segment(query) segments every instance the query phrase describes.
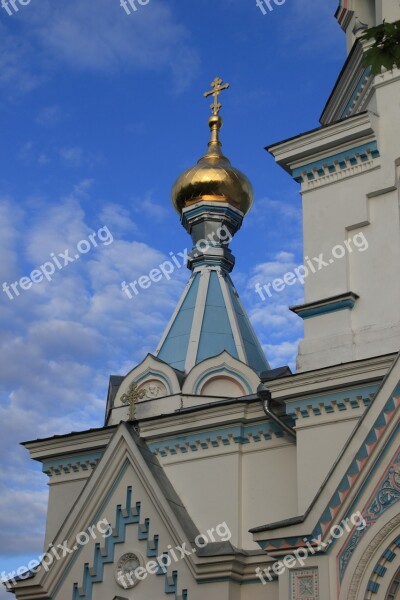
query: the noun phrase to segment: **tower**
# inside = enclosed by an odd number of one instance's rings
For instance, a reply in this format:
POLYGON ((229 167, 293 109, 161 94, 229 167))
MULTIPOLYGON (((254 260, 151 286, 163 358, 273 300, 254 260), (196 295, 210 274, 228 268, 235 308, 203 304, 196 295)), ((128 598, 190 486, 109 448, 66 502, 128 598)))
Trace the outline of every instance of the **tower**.
POLYGON ((362 359, 398 351, 400 335, 400 305, 397 300, 400 296, 400 243, 399 178, 400 152, 398 142, 400 135, 398 104, 392 100, 400 96, 400 76, 398 70, 373 77, 369 68, 362 63, 368 43, 359 39, 365 29, 382 23, 383 19, 394 21, 400 18, 400 5, 396 0, 342 0, 335 16, 346 33, 348 52, 347 60, 320 118, 322 127, 285 141, 270 145, 268 149, 275 159, 301 186, 303 213, 304 264, 308 272, 305 282, 305 304, 291 308, 304 322, 304 340, 300 343, 297 364, 300 371, 362 359))

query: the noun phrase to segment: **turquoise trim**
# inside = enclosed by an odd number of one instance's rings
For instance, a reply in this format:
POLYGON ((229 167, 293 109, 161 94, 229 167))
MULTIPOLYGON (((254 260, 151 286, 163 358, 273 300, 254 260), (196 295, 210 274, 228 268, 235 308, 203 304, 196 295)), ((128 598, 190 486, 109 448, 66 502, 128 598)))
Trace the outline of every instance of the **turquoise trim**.
POLYGON ((334 172, 346 168, 348 159, 353 164, 357 164, 358 160, 357 155, 360 157, 362 162, 368 160, 370 154, 374 158, 380 156, 376 141, 371 141, 371 142, 352 148, 344 152, 339 153, 314 162, 308 163, 293 170, 292 175, 295 180, 301 184, 304 180, 305 175, 309 181, 316 178, 314 171, 317 171, 318 176, 325 176, 325 168, 328 168, 329 172, 334 172))
POLYGON ((136 381, 139 386, 143 380, 147 380, 152 376, 163 381, 163 382, 166 386, 169 393, 172 393, 173 387, 171 382, 168 377, 159 371, 153 369, 149 369, 151 370, 144 372, 141 376, 134 380, 136 381))
POLYGON ((360 388, 346 389, 336 392, 327 394, 302 398, 292 402, 288 401, 286 404, 286 411, 288 415, 296 419, 299 411, 302 417, 306 418, 310 416, 310 410, 315 415, 321 415, 322 409, 329 413, 335 412, 334 404, 341 411, 347 410, 348 405, 354 409, 358 408, 360 403, 360 397, 362 404, 367 408, 371 402, 371 396, 375 395, 381 385, 377 383, 366 386, 360 388), (348 403, 344 402, 348 399, 348 403))
MULTIPOLYGON (((396 503, 400 502, 400 495, 399 490, 390 486, 390 476, 388 475, 378 488, 374 498, 369 504, 367 511, 362 513, 367 525, 363 530, 354 532, 339 554, 339 575, 340 581, 342 581, 353 554, 361 539, 369 529, 380 517, 384 513, 396 503), (371 511, 374 516, 371 521, 371 511)), ((370 480, 381 464, 383 459, 388 453, 394 442, 398 439, 400 428, 400 423, 392 433, 387 443, 378 460, 373 467, 368 480, 364 481, 350 507, 346 514, 347 519, 359 508, 357 505, 359 500, 365 491, 370 480)), ((400 453, 393 462, 398 466, 400 462, 400 453)), ((383 557, 390 561, 390 557, 384 554, 383 557)), ((333 543, 329 549, 329 553, 332 549, 333 543)))
MULTIPOLYGON (((100 517, 104 514, 104 510, 113 494, 118 486, 126 471, 130 463, 128 460, 126 460, 114 482, 109 491, 106 495, 98 510, 93 519, 91 524, 94 525, 98 523, 100 519, 100 517)), ((63 573, 54 591, 53 595, 53 599, 56 600, 56 597, 65 580, 68 576, 78 557, 81 551, 83 546, 78 546, 77 550, 74 553, 69 564, 63 573)))
POLYGON ((196 395, 200 393, 199 391, 203 383, 206 379, 210 379, 213 376, 218 374, 225 373, 240 381, 244 386, 248 394, 251 394, 252 392, 251 388, 246 379, 241 375, 235 371, 225 366, 219 367, 209 371, 201 376, 196 382, 194 388, 194 392, 196 395))
POLYGON ((126 509, 122 509, 121 504, 116 507, 116 520, 115 527, 111 536, 105 538, 104 547, 102 548, 100 543, 95 544, 93 565, 91 569, 88 563, 85 563, 82 585, 81 587, 76 583, 73 584, 73 589, 72 600, 92 600, 93 584, 103 582, 104 568, 105 565, 114 563, 115 548, 117 544, 125 543, 126 537, 126 527, 130 524, 138 524, 140 521, 140 502, 137 502, 135 508, 132 508, 132 486, 127 487, 126 509))
MULTIPOLYGON (((343 504, 355 481, 360 476, 366 462, 372 454, 382 437, 381 433, 391 420, 400 404, 400 382, 390 395, 388 400, 363 441, 346 472, 332 496, 317 524, 308 539, 316 539, 319 535, 323 536, 325 531, 334 524, 334 515, 337 511, 337 507, 343 504)), ((400 423, 398 423, 373 465, 368 478, 364 480, 347 512, 347 516, 353 514, 357 503, 385 457, 393 441, 398 439, 400 428, 400 423)), ((278 549, 285 547, 285 549, 301 545, 303 536, 292 538, 264 539, 257 542, 261 548, 268 552, 271 547, 278 549)), ((358 543, 356 540, 352 547, 352 553, 358 543)), ((360 539, 367 529, 361 531, 360 539)), ((329 553, 335 544, 331 543, 329 553)), ((382 513, 388 508, 383 507, 382 513)), ((341 572, 343 577, 345 569, 341 572)), ((395 501, 400 500, 396 496, 395 501)), ((376 520, 380 515, 376 515, 376 520)), ((392 501, 387 507, 393 503, 392 501)))
POLYGON ((192 218, 198 215, 202 215, 205 212, 219 214, 217 215, 225 214, 241 223, 244 215, 239 211, 234 210, 229 206, 224 206, 210 202, 205 205, 193 207, 192 209, 184 210, 181 221, 184 226, 189 216, 192 220, 192 218))
MULTIPOLYGON (((115 549, 117 544, 125 543, 127 538, 127 525, 137 524, 137 540, 142 541, 147 541, 146 557, 157 557, 159 536, 155 535, 150 539, 150 519, 146 518, 141 525, 140 516, 141 502, 136 502, 135 507, 132 507, 133 494, 132 486, 127 486, 126 503, 124 508, 118 504, 116 508, 116 518, 115 525, 112 531, 112 535, 106 538, 102 547, 100 543, 96 543, 94 549, 94 556, 92 568, 88 563, 84 563, 82 584, 80 587, 76 581, 73 585, 72 600, 92 600, 94 584, 103 582, 104 572, 104 565, 115 563, 115 549)), ((160 563, 156 576, 164 576, 164 590, 166 594, 174 594, 175 600, 178 600, 178 574, 175 570, 170 577, 167 571, 160 563)), ((108 501, 130 464, 127 460, 106 497, 108 501)), ((81 549, 79 546, 67 571, 58 585, 54 598, 58 592, 65 578, 72 567, 81 549)), ((184 600, 188 599, 187 590, 183 590, 180 598, 184 600)), ((95 523, 97 522, 106 502, 103 502, 101 511, 97 512, 95 523)))
POLYGON ((98 450, 94 451, 59 456, 49 459, 44 460, 43 463, 42 471, 48 475, 56 474, 60 474, 63 472, 69 472, 72 468, 72 471, 87 470, 95 467, 103 455, 105 450, 98 450))
POLYGON ((371 73, 371 66, 368 66, 363 72, 350 99, 342 113, 340 119, 350 116, 352 107, 356 98, 367 81, 371 73))
MULTIPOLYGON (((244 445, 253 442, 260 442, 266 440, 270 440, 274 436, 279 438, 283 437, 281 428, 273 422, 262 422, 246 426, 240 425, 211 430, 170 438, 165 438, 148 444, 149 449, 154 453, 158 453, 162 456, 167 456, 167 453, 174 455, 180 453, 195 452, 213 447, 228 446, 233 444, 244 445)), ((285 419, 289 424, 293 424, 292 419, 285 419)))
POLYGON ((320 306, 314 308, 296 309, 296 314, 304 320, 310 318, 343 310, 347 309, 352 310, 355 304, 355 300, 349 299, 345 299, 338 301, 320 306))

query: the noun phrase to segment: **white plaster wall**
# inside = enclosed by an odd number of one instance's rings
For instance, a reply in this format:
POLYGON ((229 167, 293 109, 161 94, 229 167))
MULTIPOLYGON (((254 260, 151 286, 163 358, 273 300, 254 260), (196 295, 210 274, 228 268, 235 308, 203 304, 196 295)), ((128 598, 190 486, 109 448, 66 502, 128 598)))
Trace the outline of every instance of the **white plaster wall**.
MULTIPOLYGON (((361 296, 352 311, 341 311, 305 320, 304 341, 299 345, 298 370, 308 370, 397 351, 400 347, 400 279, 398 275, 400 266, 400 227, 399 190, 393 188, 399 185, 400 169, 396 163, 400 156, 400 120, 400 71, 376 77, 376 92, 370 106, 379 116, 374 118, 382 167, 303 193, 304 257, 315 257, 324 252, 324 260, 331 258, 333 246, 353 239, 358 232, 362 232, 370 245, 366 251, 360 252, 352 242, 353 252, 346 251, 344 258, 339 259, 308 277, 305 282, 305 303, 352 291, 361 296)), ((397 10, 400 19, 400 5, 397 10)))
POLYGON ((49 496, 46 526, 45 541, 44 548, 46 549, 53 540, 83 488, 87 479, 75 480, 49 484, 49 496))
POLYGON ((201 533, 206 533, 208 529, 222 523, 226 522, 232 534, 231 542, 236 546, 240 546, 240 508, 239 499, 241 495, 240 483, 241 475, 241 464, 239 452, 232 453, 211 457, 195 459, 192 454, 189 460, 164 466, 166 473, 180 498, 201 533))
MULTIPOLYGON (((296 449, 294 444, 286 444, 280 447, 260 452, 244 453, 242 460, 242 538, 244 547, 253 547, 252 536, 247 531, 251 528, 297 515, 297 476, 296 449)), ((254 547, 260 548, 257 543, 254 547)))
POLYGON ((377 23, 381 23, 384 19, 389 22, 394 21, 400 19, 400 6, 396 0, 376 0, 377 23))
MULTIPOLYGON (((279 586, 277 581, 273 581, 266 584, 248 584, 240 586, 240 594, 237 598, 237 600, 279 600, 279 586)), ((236 597, 232 596, 229 600, 236 600, 236 597)), ((210 600, 214 600, 210 596, 210 600)))
POLYGON ((298 511, 300 515, 306 511, 339 455, 349 438, 357 423, 357 419, 353 418, 346 420, 334 420, 326 424, 322 424, 310 417, 310 425, 303 426, 303 421, 297 428, 297 460, 298 482, 298 511))
POLYGON ((296 450, 294 444, 278 439, 276 445, 271 448, 249 450, 248 446, 238 447, 232 452, 227 452, 212 456, 208 453, 199 458, 200 451, 190 454, 187 460, 164 464, 165 471, 201 533, 226 521, 232 534, 232 543, 238 547, 248 549, 260 549, 249 532, 249 528, 290 517, 297 512, 297 477, 296 450))

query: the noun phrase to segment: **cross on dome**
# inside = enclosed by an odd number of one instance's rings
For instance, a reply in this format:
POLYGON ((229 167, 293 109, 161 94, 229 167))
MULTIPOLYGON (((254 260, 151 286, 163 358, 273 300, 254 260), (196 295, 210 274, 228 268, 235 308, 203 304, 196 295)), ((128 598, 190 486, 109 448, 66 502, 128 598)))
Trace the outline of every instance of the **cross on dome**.
POLYGON ((214 101, 210 106, 213 115, 217 116, 222 106, 218 101, 219 94, 224 90, 229 88, 231 84, 227 83, 223 84, 223 80, 217 76, 211 84, 212 90, 205 92, 203 96, 208 97, 212 95, 214 96, 214 101))

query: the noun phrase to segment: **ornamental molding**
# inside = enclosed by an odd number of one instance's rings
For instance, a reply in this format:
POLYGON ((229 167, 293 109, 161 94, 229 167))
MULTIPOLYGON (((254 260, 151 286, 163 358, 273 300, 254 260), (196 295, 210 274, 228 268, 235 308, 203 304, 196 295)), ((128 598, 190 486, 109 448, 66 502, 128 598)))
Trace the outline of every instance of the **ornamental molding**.
POLYGON ((331 173, 327 171, 330 169, 327 166, 323 168, 323 176, 321 172, 313 171, 313 179, 307 179, 302 181, 302 192, 305 193, 324 186, 329 185, 348 178, 356 176, 380 167, 381 165, 380 161, 373 157, 369 151, 366 152, 367 159, 361 159, 360 155, 355 155, 354 159, 357 164, 351 164, 349 159, 345 160, 346 165, 342 168, 338 163, 334 163, 335 171, 331 173))
POLYGON ((341 310, 348 309, 352 310, 356 302, 360 297, 352 291, 345 293, 305 304, 289 307, 290 310, 303 319, 305 319, 341 310))
POLYGON ((345 151, 357 145, 376 140, 374 121, 376 117, 372 112, 364 112, 330 125, 320 127, 290 139, 271 145, 267 149, 275 158, 278 163, 289 172, 294 169, 310 162, 321 159, 331 151, 337 152, 341 149, 345 151))
MULTIPOLYGON (((367 433, 360 446, 357 432, 351 437, 342 457, 352 457, 343 474, 334 479, 335 469, 329 474, 330 484, 325 495, 320 492, 313 510, 323 510, 311 534, 316 540, 319 535, 324 539, 332 526, 340 520, 340 516, 346 516, 346 507, 354 503, 363 491, 362 485, 367 475, 371 479, 373 471, 379 467, 384 455, 381 451, 377 458, 373 458, 381 444, 388 445, 398 432, 400 426, 398 417, 400 406, 400 383, 398 382, 382 409, 377 415, 373 409, 377 400, 379 403, 379 396, 385 393, 383 387, 378 394, 370 411, 365 414, 364 429, 368 425, 367 433), (374 459, 373 467, 369 466, 374 459), (335 491, 331 492, 332 486, 335 491)), ((262 527, 251 530, 255 536, 255 540, 267 551, 274 550, 283 550, 294 546, 294 540, 299 529, 295 523, 292 528, 275 527, 272 537, 269 529, 262 527), (282 531, 284 537, 278 537, 282 531)), ((392 386, 392 380, 396 378, 396 369, 400 364, 397 360, 395 365, 386 382, 386 388, 392 386)), ((304 529, 304 524, 311 513, 309 513, 299 521, 299 525, 304 529)))
POLYGON ((345 65, 336 82, 334 89, 325 106, 319 121, 324 125, 328 125, 361 112, 368 102, 373 91, 373 86, 374 78, 370 73, 370 68, 364 68, 363 63, 364 52, 369 44, 356 41, 349 55, 345 65))
POLYGON ((97 466, 100 461, 103 454, 103 450, 96 450, 98 451, 84 452, 80 454, 54 457, 43 461, 43 472, 51 478, 68 475, 74 475, 78 477, 83 474, 88 477, 97 466))
POLYGON ((154 441, 146 440, 150 449, 155 455, 163 458, 215 449, 220 449, 226 447, 240 447, 246 445, 256 445, 265 442, 270 442, 275 439, 285 440, 280 428, 274 422, 268 421, 250 425, 239 425, 188 434, 154 441))
POLYGON ((379 531, 368 545, 357 565, 354 571, 348 591, 344 600, 356 600, 360 597, 362 582, 367 569, 370 568, 372 559, 379 549, 382 544, 393 535, 393 533, 400 525, 400 514, 398 514, 382 527, 379 531))
POLYGON ((338 558, 339 575, 340 581, 342 581, 349 563, 357 547, 367 532, 391 506, 400 500, 400 450, 399 448, 389 464, 380 480, 378 488, 369 499, 361 514, 366 522, 366 527, 361 530, 355 530, 340 552, 338 558))

